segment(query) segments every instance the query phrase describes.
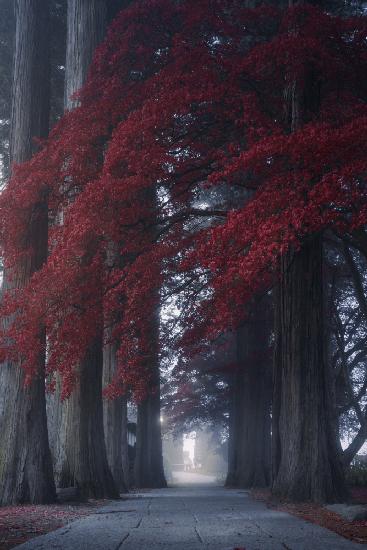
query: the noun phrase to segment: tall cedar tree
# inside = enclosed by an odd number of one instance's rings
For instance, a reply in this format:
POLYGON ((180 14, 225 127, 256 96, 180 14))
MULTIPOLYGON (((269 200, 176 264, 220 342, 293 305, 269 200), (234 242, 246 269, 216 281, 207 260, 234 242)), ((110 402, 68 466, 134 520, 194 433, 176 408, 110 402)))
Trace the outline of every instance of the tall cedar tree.
MULTIPOLYGON (((73 393, 65 402, 62 409, 59 442, 57 448, 56 466, 60 487, 77 486, 82 497, 117 497, 118 493, 108 464, 104 437, 103 422, 102 387, 103 352, 102 309, 97 314, 95 335, 77 368, 77 382, 73 393)), ((73 109, 79 104, 74 95, 84 83, 96 47, 101 41, 105 33, 106 7, 104 0, 87 1, 83 0, 69 0, 67 15, 67 40, 65 90, 65 101, 66 109, 73 109)), ((85 256, 80 262, 89 262, 85 256)))
MULTIPOLYGON (((47 429, 45 395, 45 329, 37 319, 39 338, 43 349, 37 348, 34 358, 31 384, 24 386, 26 372, 16 363, 8 362, 1 367, 3 406, 1 421, 0 476, 0 504, 25 503, 46 503, 54 501, 56 497, 47 429)), ((37 148, 33 138, 44 138, 48 135, 49 115, 49 8, 47 0, 41 0, 35 3, 28 0, 18 0, 16 4, 16 30, 12 101, 10 155, 12 163, 20 163, 28 160, 37 148)), ((44 188, 25 220, 26 230, 23 236, 22 251, 28 247, 32 251, 26 257, 20 255, 16 265, 6 270, 3 285, 5 292, 16 294, 19 289, 27 285, 34 272, 40 269, 46 260, 48 224, 47 205, 47 192, 44 188)), ((4 326, 10 321, 3 319, 4 326)))
MULTIPOLYGON (((129 463, 128 452, 127 429, 127 395, 122 395, 112 399, 103 399, 103 406, 104 432, 108 463, 114 480, 117 487, 120 492, 126 492, 132 480, 129 479, 129 463)), ((116 371, 117 365, 117 347, 115 342, 110 342, 111 336, 111 329, 105 331, 105 344, 103 350, 103 386, 108 386, 112 381, 116 371)))
POLYGON ((150 342, 149 351, 147 355, 147 367, 149 370, 150 390, 142 401, 138 404, 136 442, 136 452, 134 468, 134 486, 139 487, 162 488, 167 486, 163 465, 161 422, 161 414, 159 352, 158 348, 159 342, 159 322, 158 309, 155 314, 150 311, 150 342))
MULTIPOLYGON (((143 346, 141 346, 140 353, 146 370, 149 374, 149 389, 143 399, 138 403, 134 473, 134 486, 139 487, 163 488, 167 486, 163 464, 161 424, 161 393, 159 335, 160 325, 160 306, 159 287, 150 289, 152 301, 151 307, 146 309, 146 323, 143 346)), ((145 229, 150 238, 154 243, 157 236, 157 220, 158 214, 157 191, 154 187, 142 196, 146 210, 149 214, 150 223, 153 227, 145 229)), ((154 274, 163 268, 158 261, 149 271, 154 280, 154 274)))
POLYGON ((271 351, 270 344, 271 322, 271 310, 268 295, 264 298, 258 299, 251 305, 251 312, 237 330, 237 363, 233 378, 231 391, 232 403, 230 412, 228 474, 226 482, 227 486, 237 486, 247 488, 269 486, 271 481, 271 419, 270 415, 271 401, 271 351))
MULTIPOLYGON (((302 244, 300 250, 291 249, 280 258, 280 280, 277 293, 276 306, 274 385, 272 425, 273 429, 273 493, 283 499, 305 501, 343 501, 346 496, 344 473, 339 455, 333 417, 331 394, 331 370, 327 361, 325 345, 324 310, 323 247, 321 234, 316 234, 302 244)), ((285 91, 285 112, 291 132, 295 132, 317 115, 320 108, 320 77, 315 75, 313 65, 309 65, 302 78, 293 76, 288 79, 285 91)), ((289 27, 289 34, 298 33, 297 24, 289 27)))

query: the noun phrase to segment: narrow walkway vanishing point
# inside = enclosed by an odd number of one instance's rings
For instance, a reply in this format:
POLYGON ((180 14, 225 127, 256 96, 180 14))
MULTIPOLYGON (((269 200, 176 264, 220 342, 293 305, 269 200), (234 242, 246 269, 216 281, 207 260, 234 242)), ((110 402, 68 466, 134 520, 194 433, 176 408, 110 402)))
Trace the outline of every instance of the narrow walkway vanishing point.
POLYGON ((362 549, 361 545, 349 541, 325 529, 296 518, 288 514, 269 509, 262 503, 254 500, 244 491, 207 486, 208 487, 173 488, 129 495, 126 500, 116 501, 98 510, 95 514, 76 521, 65 527, 16 547, 23 550, 184 550, 231 550, 235 549, 258 550, 341 550, 362 549))

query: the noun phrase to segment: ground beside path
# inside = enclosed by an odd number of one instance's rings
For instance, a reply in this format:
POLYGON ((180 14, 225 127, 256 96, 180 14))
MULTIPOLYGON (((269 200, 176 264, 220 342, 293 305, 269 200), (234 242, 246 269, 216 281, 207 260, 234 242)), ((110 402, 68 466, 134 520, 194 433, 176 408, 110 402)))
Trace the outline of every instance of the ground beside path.
POLYGON ((349 541, 328 530, 285 513, 270 509, 262 502, 252 499, 249 494, 243 491, 225 489, 211 485, 201 486, 179 487, 132 494, 125 500, 115 501, 97 510, 86 518, 77 520, 58 530, 16 547, 20 550, 233 550, 344 550, 361 549, 361 545, 349 541))
POLYGON ((50 505, 24 505, 0 507, 0 550, 9 550, 34 537, 36 537, 57 529, 76 519, 86 516, 94 512, 100 507, 109 501, 97 500, 80 503, 76 502, 62 503, 50 505))

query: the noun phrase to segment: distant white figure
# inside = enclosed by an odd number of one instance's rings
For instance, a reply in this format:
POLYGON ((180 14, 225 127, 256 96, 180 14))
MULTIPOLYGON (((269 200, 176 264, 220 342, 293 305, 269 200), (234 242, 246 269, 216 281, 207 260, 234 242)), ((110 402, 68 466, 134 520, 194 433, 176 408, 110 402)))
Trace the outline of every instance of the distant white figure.
POLYGON ((184 471, 186 472, 190 472, 193 468, 193 462, 190 456, 188 451, 184 451, 183 453, 184 457, 184 471))

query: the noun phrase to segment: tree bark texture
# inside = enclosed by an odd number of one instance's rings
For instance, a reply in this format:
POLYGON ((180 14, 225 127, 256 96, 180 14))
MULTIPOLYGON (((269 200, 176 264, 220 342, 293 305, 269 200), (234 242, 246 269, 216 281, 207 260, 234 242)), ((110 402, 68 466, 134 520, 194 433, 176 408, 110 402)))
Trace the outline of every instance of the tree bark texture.
POLYGON ((68 0, 67 17, 67 43, 65 77, 65 107, 69 110, 77 106, 78 102, 73 100, 73 96, 83 85, 86 79, 95 50, 99 43, 103 40, 106 29, 106 0, 68 0))
MULTIPOLYGON (((24 371, 20 366, 12 364, 1 365, 1 374, 2 408, 0 422, 1 439, 0 448, 0 503, 3 505, 27 502, 32 503, 48 503, 54 501, 56 497, 47 429, 44 374, 45 356, 43 352, 39 358, 39 373, 29 386, 24 387, 24 371)), ((49 118, 49 44, 48 40, 49 18, 49 2, 45 0, 17 0, 16 5, 16 30, 12 101, 11 135, 10 148, 12 162, 20 163, 30 158, 35 149, 34 137, 47 137, 49 118)), ((35 205, 24 241, 26 247, 30 246, 33 251, 29 257, 4 275, 3 288, 21 288, 26 284, 32 274, 41 267, 47 256, 47 231, 48 221, 46 200, 40 197, 39 203, 35 205)), ((41 335, 45 331, 40 327, 41 335)))
POLYGON ((103 421, 102 388, 102 338, 98 338, 88 351, 84 361, 80 366, 78 384, 70 397, 64 404, 60 434, 60 450, 61 460, 58 464, 58 479, 60 487, 77 486, 82 497, 89 498, 117 497, 118 493, 108 464, 104 438, 103 421))
POLYGON ((167 486, 164 473, 163 462, 161 433, 160 416, 160 393, 159 388, 156 384, 152 389, 153 393, 146 398, 142 403, 138 405, 137 429, 136 454, 134 472, 134 485, 138 488, 162 488, 167 486))
MULTIPOLYGON (((103 403, 104 423, 104 430, 108 462, 116 485, 120 492, 126 492, 129 483, 128 478, 127 439, 127 403, 125 395, 112 400, 105 399, 103 403)), ((116 344, 112 343, 107 343, 104 348, 103 353, 103 386, 107 386, 112 380, 115 374, 116 366, 116 344)))
POLYGON ((270 311, 264 300, 254 303, 251 313, 246 321, 237 331, 237 357, 238 369, 235 377, 232 395, 232 405, 230 423, 229 468, 226 484, 230 486, 235 486, 247 488, 268 486, 270 482, 271 434, 270 419, 271 387, 271 372, 269 356, 270 324, 270 311))
POLYGON ((149 394, 145 400, 138 405, 137 424, 136 454, 134 468, 134 485, 139 488, 159 488, 167 486, 164 472, 162 446, 161 421, 160 390, 160 373, 158 351, 159 317, 157 312, 151 319, 152 326, 151 335, 153 352, 150 359, 151 385, 149 394))
POLYGON ((242 417, 240 414, 240 405, 242 401, 243 387, 242 383, 241 370, 238 368, 232 379, 231 390, 231 397, 229 419, 229 429, 228 452, 228 470, 225 485, 228 487, 236 487, 238 483, 237 476, 237 466, 239 458, 239 452, 238 443, 240 439, 242 430, 242 417))
POLYGON ((344 500, 346 496, 343 472, 337 450, 335 428, 332 418, 330 391, 331 375, 326 359, 324 344, 323 280, 322 267, 323 263, 322 236, 315 236, 305 243, 300 251, 287 253, 281 260, 281 279, 279 284, 276 308, 276 328, 273 405, 273 495, 283 499, 297 501, 331 502, 344 500))

